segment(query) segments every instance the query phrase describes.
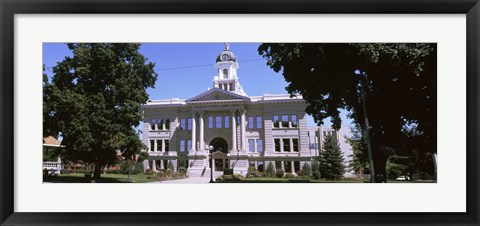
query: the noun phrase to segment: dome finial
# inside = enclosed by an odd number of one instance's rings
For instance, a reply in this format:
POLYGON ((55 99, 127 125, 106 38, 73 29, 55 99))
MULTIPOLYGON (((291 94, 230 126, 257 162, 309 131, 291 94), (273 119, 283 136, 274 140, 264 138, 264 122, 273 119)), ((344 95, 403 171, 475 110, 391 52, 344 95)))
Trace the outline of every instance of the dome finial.
POLYGON ((229 51, 229 44, 228 43, 224 43, 224 51, 229 51))

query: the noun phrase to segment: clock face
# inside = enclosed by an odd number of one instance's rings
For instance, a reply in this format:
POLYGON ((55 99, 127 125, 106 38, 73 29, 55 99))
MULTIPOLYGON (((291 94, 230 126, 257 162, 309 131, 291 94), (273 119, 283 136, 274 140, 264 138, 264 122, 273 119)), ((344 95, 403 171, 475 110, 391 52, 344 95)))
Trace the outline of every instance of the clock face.
POLYGON ((222 60, 224 61, 228 61, 229 59, 229 55, 225 54, 224 53, 221 57, 222 60))

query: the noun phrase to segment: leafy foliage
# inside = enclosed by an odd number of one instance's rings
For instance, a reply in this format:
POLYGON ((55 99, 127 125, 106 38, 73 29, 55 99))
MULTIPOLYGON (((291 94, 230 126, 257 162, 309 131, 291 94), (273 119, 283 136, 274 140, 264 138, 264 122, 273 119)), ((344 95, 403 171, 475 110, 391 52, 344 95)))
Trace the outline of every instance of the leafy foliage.
POLYGON ((312 115, 314 119, 319 125, 323 124, 324 119, 330 117, 334 128, 338 129, 341 124, 340 109, 344 109, 350 113, 349 117, 364 128, 365 122, 360 96, 359 87, 360 79, 368 79, 365 89, 366 95, 366 110, 368 114, 370 129, 370 137, 376 174, 385 176, 386 172, 385 168, 388 157, 403 148, 403 144, 408 143, 416 147, 418 151, 425 153, 436 153, 437 102, 436 87, 437 63, 437 46, 433 43, 364 43, 360 44, 342 43, 335 44, 311 43, 262 43, 257 52, 268 60, 268 64, 274 71, 282 73, 288 85, 285 89, 291 94, 301 94, 308 104, 306 112, 312 115), (404 127, 416 126, 416 138, 404 135, 404 127))
POLYGON ((305 176, 311 176, 312 172, 312 169, 309 163, 308 162, 304 164, 302 168, 302 174, 305 176))
POLYGON ((98 178, 103 167, 115 165, 122 159, 131 159, 144 148, 134 128, 142 119, 141 105, 147 101, 148 97, 146 89, 154 86, 157 76, 154 71, 154 63, 147 63, 147 59, 139 53, 140 44, 86 43, 69 43, 68 47, 73 53, 73 57, 66 57, 53 68, 52 84, 44 79, 44 113, 44 135, 52 134, 57 137, 59 132, 63 137, 62 143, 65 147, 63 157, 72 162, 82 162, 95 165, 95 177, 98 178))
POLYGON ((348 166, 349 170, 350 170, 358 174, 370 173, 369 172, 369 168, 367 152, 364 147, 365 142, 361 135, 360 130, 359 132, 360 127, 361 126, 357 125, 355 127, 351 129, 351 132, 352 136, 350 137, 346 137, 346 140, 348 144, 352 147, 352 152, 351 159, 348 166))
POLYGON ((331 135, 326 135, 324 143, 324 149, 321 153, 320 160, 320 173, 324 179, 325 178, 333 180, 342 178, 345 171, 344 160, 343 155, 337 142, 335 138, 331 135))

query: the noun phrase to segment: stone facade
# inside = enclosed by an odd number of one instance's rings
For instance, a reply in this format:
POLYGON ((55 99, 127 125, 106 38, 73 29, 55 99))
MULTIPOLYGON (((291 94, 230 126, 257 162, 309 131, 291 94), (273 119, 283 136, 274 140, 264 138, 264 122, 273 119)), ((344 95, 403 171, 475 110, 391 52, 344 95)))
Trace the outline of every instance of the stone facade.
MULTIPOLYGON (((321 134, 332 129, 321 127, 307 127, 306 103, 300 95, 292 97, 287 94, 279 95, 247 96, 238 80, 237 73, 238 65, 235 55, 231 52, 226 44, 224 49, 217 58, 215 66, 217 74, 214 78, 212 88, 196 96, 186 100, 182 100, 174 98, 165 100, 150 100, 143 106, 144 114, 143 142, 148 148, 149 160, 144 165, 154 170, 165 169, 171 160, 175 170, 179 167, 187 168, 189 176, 209 176, 211 166, 218 176, 227 168, 233 169, 234 173, 246 175, 249 166, 262 171, 271 161, 278 168, 283 168, 287 172, 295 174, 305 162, 310 162, 319 152, 312 152, 312 142, 317 138, 317 143, 321 143, 322 138, 311 134, 321 134)), ((349 132, 348 128, 343 128, 338 132, 341 148, 351 152, 351 149, 340 136, 349 132)))

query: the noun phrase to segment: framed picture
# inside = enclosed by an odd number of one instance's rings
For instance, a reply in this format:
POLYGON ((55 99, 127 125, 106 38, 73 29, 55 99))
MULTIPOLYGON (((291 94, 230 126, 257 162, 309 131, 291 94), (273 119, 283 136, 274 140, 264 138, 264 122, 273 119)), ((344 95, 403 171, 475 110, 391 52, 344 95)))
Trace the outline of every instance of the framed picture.
MULTIPOLYGON (((107 1, 85 2, 52 1, 16 2, 0 0, 1 18, 1 157, 1 225, 108 225, 132 225, 259 224, 372 225, 377 224, 478 225, 478 152, 479 20, 480 6, 476 0, 460 2, 451 0, 374 2, 364 1, 343 1, 334 3, 325 1, 179 1, 107 1), (368 135, 375 125, 368 125, 367 111, 341 113, 342 118, 359 117, 361 139, 359 145, 364 147, 366 171, 353 169, 354 145, 346 139, 349 128, 337 127, 334 120, 328 125, 307 127, 307 121, 318 122, 310 113, 298 92, 308 101, 308 93, 299 86, 288 89, 284 96, 267 92, 281 93, 293 79, 288 74, 308 60, 308 52, 314 48, 331 57, 348 58, 352 49, 368 55, 375 66, 366 69, 341 63, 333 71, 323 66, 334 61, 313 59, 307 74, 320 70, 341 75, 347 66, 351 75, 360 78, 353 100, 370 111, 371 124, 388 109, 366 107, 376 72, 385 69, 379 62, 395 64, 403 62, 396 52, 409 59, 404 65, 419 64, 420 73, 432 73, 431 82, 421 87, 411 86, 411 96, 401 93, 394 95, 399 104, 403 97, 411 101, 413 109, 419 105, 414 100, 418 92, 426 92, 434 109, 421 119, 431 123, 434 150, 422 157, 416 152, 412 155, 428 169, 414 173, 403 168, 403 157, 392 149, 384 148, 381 153, 388 153, 389 165, 377 170, 389 170, 390 175, 374 172, 368 135), (139 162, 140 152, 131 154, 122 146, 115 146, 110 157, 123 159, 102 165, 75 151, 75 157, 59 154, 58 150, 70 150, 67 144, 79 145, 67 135, 82 132, 57 129, 68 123, 64 120, 84 107, 75 104, 91 101, 86 112, 90 121, 103 109, 92 110, 96 102, 107 101, 98 99, 86 100, 60 90, 64 84, 76 85, 82 82, 80 77, 63 84, 54 82, 56 76, 86 69, 80 64, 69 65, 74 54, 79 59, 88 48, 99 48, 98 58, 114 61, 107 52, 119 47, 121 54, 144 54, 127 57, 120 64, 142 61, 142 70, 120 68, 131 74, 152 70, 144 82, 149 99, 141 104, 141 121, 126 127, 126 132, 142 129, 138 145, 147 155, 139 162), (46 123, 45 84, 55 84, 55 96, 66 113, 46 123), (393 58, 383 61, 369 45, 382 45, 381 53, 393 58), (58 139, 44 136, 45 128, 61 131, 58 139), (294 64, 281 59, 301 53, 303 58, 294 64), (44 128, 43 153, 37 140, 44 128), (155 183, 97 183, 135 181, 155 183), (343 167, 325 168, 340 161, 343 167), (412 51, 402 50, 403 46, 415 46, 412 51), (154 93, 153 86, 167 95, 154 93), (56 176, 65 172, 71 176, 56 176)), ((417 135, 426 131, 414 128, 423 122, 405 117, 401 133, 417 135)), ((122 75, 104 71, 127 87, 137 80, 124 83, 122 75)), ((417 147, 413 139, 398 141, 404 147, 417 147)), ((121 109, 126 102, 122 102, 111 109, 121 109)), ((319 84, 324 80, 304 79, 319 84)), ((428 143, 425 135, 418 143, 428 143)), ((392 77, 392 82, 396 82, 403 77, 392 77)), ((116 88, 109 85, 105 92, 116 88)))

